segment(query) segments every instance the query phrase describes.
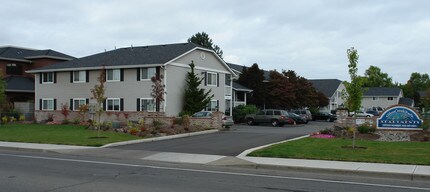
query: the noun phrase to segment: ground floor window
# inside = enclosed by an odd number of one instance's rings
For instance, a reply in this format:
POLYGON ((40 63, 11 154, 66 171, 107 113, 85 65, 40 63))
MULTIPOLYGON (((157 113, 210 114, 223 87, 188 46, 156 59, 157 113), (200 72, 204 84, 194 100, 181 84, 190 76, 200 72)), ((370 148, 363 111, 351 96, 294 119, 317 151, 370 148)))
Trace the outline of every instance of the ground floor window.
POLYGON ((218 111, 219 106, 218 105, 218 100, 211 100, 206 109, 206 111, 218 111))
POLYGON ((42 99, 42 110, 54 110, 54 99, 42 99))
POLYGON ((73 105, 72 103, 73 107, 72 110, 75 111, 79 111, 80 106, 85 105, 86 105, 86 99, 84 98, 74 98, 73 101, 73 105))
POLYGON ((153 98, 140 98, 140 111, 154 112, 156 111, 155 102, 153 98))
POLYGON ((121 107, 121 101, 120 103, 121 99, 119 98, 108 98, 106 101, 106 111, 120 111, 121 107))

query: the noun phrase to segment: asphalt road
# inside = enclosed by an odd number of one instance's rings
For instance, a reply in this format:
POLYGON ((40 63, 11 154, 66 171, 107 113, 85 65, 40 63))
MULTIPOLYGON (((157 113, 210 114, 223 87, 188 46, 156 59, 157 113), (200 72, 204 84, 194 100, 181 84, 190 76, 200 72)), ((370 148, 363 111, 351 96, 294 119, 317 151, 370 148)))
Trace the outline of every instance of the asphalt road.
POLYGON ((353 192, 358 191, 371 192, 424 191, 430 191, 430 183, 421 181, 413 181, 364 177, 360 177, 337 175, 329 175, 314 173, 285 172, 273 170, 262 170, 222 167, 170 164, 150 164, 144 161, 137 161, 65 155, 58 154, 5 151, 0 150, 0 191, 27 192, 46 192, 51 191, 58 192, 81 191, 92 192, 107 191, 149 191, 153 192, 162 191, 188 192, 215 191, 235 191, 239 192, 260 191, 268 192, 279 191, 296 192, 319 191, 344 191, 353 192))
POLYGON ((215 133, 195 136, 175 139, 151 142, 113 147, 118 149, 137 150, 184 153, 220 155, 229 156, 235 156, 248 149, 264 145, 289 139, 301 136, 326 128, 332 127, 333 123, 321 121, 311 121, 309 124, 292 126, 293 125, 286 125, 282 127, 272 127, 268 125, 256 126, 238 125, 234 125, 230 131, 222 131, 215 133))

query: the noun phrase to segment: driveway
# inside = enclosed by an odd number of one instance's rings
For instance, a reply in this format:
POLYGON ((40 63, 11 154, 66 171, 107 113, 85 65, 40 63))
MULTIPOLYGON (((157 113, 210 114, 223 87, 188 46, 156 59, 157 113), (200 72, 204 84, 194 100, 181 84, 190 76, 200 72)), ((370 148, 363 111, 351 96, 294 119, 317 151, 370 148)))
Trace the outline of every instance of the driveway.
POLYGON ((326 128, 332 127, 333 123, 316 121, 312 121, 305 125, 286 125, 283 127, 271 127, 267 125, 259 126, 236 125, 232 127, 230 131, 222 131, 210 134, 200 135, 174 139, 134 144, 112 147, 117 149, 136 150, 183 153, 204 154, 230 156, 235 156, 248 149, 264 145, 289 139, 301 136, 326 128))

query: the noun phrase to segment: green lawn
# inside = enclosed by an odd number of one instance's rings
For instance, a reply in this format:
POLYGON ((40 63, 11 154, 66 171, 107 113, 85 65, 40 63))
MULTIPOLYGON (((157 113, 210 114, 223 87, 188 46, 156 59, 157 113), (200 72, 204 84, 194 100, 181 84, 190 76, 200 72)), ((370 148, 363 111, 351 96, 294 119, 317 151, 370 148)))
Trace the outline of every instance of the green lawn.
POLYGON ((367 149, 357 149, 353 150, 348 148, 343 148, 340 146, 351 146, 353 142, 349 139, 330 139, 308 138, 287 142, 280 144, 274 145, 270 147, 252 152, 249 156, 266 157, 291 158, 304 159, 312 159, 329 160, 346 161, 369 162, 384 163, 407 164, 411 164, 430 165, 430 142, 389 142, 367 141, 357 141, 355 145, 362 147, 367 147, 367 149))
POLYGON ((139 139, 139 137, 128 134, 120 133, 109 132, 105 132, 101 131, 99 136, 107 138, 93 138, 98 136, 97 131, 91 130, 87 130, 84 126, 68 125, 53 125, 31 124, 10 124, 6 125, 0 125, 0 141, 21 142, 34 143, 57 144, 71 145, 90 146, 101 146, 110 143, 139 139))

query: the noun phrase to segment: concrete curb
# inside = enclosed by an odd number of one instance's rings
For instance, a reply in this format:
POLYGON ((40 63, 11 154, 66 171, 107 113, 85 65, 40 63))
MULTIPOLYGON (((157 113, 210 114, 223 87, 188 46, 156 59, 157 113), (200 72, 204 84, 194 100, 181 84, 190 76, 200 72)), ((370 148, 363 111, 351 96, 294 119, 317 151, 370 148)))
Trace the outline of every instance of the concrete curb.
POLYGON ((248 149, 244 151, 235 157, 242 158, 240 157, 245 157, 250 153, 256 150, 257 150, 268 147, 274 145, 283 143, 291 141, 297 140, 311 136, 309 135, 303 135, 305 136, 298 137, 291 139, 283 141, 278 142, 265 145, 249 149, 248 149))
POLYGON ((127 141, 114 143, 107 144, 100 147, 101 148, 113 147, 118 146, 133 144, 148 142, 158 141, 165 140, 180 138, 186 137, 212 133, 219 132, 219 130, 217 129, 211 129, 213 130, 208 130, 204 131, 196 132, 181 134, 165 136, 152 138, 143 139, 127 141))

